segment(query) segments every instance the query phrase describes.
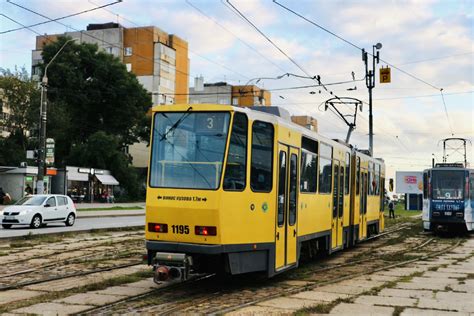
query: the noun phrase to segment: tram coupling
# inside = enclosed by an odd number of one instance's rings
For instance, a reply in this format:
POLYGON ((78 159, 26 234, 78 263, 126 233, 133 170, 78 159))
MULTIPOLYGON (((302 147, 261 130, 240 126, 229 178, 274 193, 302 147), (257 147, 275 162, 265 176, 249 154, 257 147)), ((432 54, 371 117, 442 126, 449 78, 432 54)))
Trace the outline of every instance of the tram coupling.
POLYGON ((187 280, 189 276, 190 268, 192 265, 192 257, 185 254, 177 253, 156 253, 155 257, 153 261, 154 278, 154 282, 158 283, 166 281, 183 281, 187 280))

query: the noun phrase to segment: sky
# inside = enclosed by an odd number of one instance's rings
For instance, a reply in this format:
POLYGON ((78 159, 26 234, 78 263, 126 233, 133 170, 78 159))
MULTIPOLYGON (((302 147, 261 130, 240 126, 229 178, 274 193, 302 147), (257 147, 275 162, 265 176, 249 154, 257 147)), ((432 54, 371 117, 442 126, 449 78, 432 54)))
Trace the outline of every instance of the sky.
MULTIPOLYGON (((343 84, 328 85, 324 88, 284 89, 317 84, 313 79, 286 76, 281 79, 261 79, 258 86, 272 91, 272 104, 283 107, 295 115, 310 115, 317 119, 319 132, 326 137, 345 139, 348 126, 332 111, 323 109, 325 101, 335 96, 356 98, 363 101, 362 111, 357 112, 356 128, 349 142, 360 149, 368 149, 368 90, 365 84, 365 67, 360 48, 365 48, 370 54, 375 43, 381 43, 380 63, 376 65, 376 84, 373 90, 374 156, 384 158, 387 168, 387 178, 394 178, 396 171, 420 171, 431 166, 431 160, 442 161, 443 153, 442 138, 459 137, 473 140, 474 132, 473 63, 474 43, 473 0, 393 0, 389 1, 367 0, 278 0, 279 3, 298 13, 319 26, 315 26, 269 0, 124 0, 109 6, 55 22, 47 23, 27 29, 7 32, 20 26, 43 22, 47 19, 12 4, 18 4, 52 19, 99 7, 115 0, 0 0, 0 68, 31 67, 31 52, 38 34, 84 30, 89 23, 117 22, 125 27, 156 26, 168 33, 177 35, 189 42, 190 74, 190 87, 194 77, 202 75, 206 82, 226 81, 230 84, 256 83, 257 78, 275 78, 286 73, 312 77, 319 76, 323 84, 348 82, 343 84), (391 83, 379 84, 378 68, 391 64, 391 83), (232 9, 231 5, 235 7, 265 35, 268 40, 232 9)), ((354 107, 341 105, 337 108, 345 115, 354 113, 354 107)), ((462 161, 462 155, 449 152, 448 162, 462 161)), ((468 142, 467 157, 473 167, 474 159, 472 146, 468 142)), ((457 148, 459 144, 452 142, 449 146, 457 148)))

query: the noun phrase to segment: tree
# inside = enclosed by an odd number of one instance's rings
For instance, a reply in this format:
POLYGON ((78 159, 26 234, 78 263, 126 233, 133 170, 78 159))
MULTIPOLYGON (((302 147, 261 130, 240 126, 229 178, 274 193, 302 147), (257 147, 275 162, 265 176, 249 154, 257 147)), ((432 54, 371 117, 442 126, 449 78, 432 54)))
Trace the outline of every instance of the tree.
POLYGON ((37 88, 37 83, 31 80, 28 73, 25 68, 19 70, 15 69, 13 72, 7 69, 0 68, 0 97, 2 100, 2 107, 9 108, 10 115, 3 120, 3 124, 10 133, 10 136, 5 139, 0 139, 0 165, 17 165, 21 162, 26 160, 25 154, 28 147, 36 141, 31 134, 37 130, 39 119, 39 92, 37 88))
MULTIPOLYGON (((99 130, 118 137, 120 146, 125 146, 141 140, 147 140, 148 124, 144 124, 146 119, 146 113, 152 105, 151 97, 139 82, 134 74, 127 71, 125 65, 117 58, 112 55, 99 51, 97 45, 85 43, 79 44, 69 43, 48 69, 48 98, 51 104, 50 109, 51 120, 48 126, 48 135, 62 137, 66 135, 69 145, 80 143, 99 130), (65 121, 69 124, 58 124, 65 121)), ((44 65, 48 63, 68 38, 60 37, 57 41, 45 46, 43 50, 44 65)), ((67 154, 71 148, 65 148, 59 154, 67 154)))
MULTIPOLYGON (((125 147, 139 141, 148 141, 150 122, 146 115, 152 104, 150 95, 138 81, 133 73, 128 72, 124 64, 114 56, 98 50, 98 45, 86 43, 78 44, 70 42, 48 68, 48 117, 47 136, 55 139, 56 144, 55 153, 59 165, 73 164, 111 170, 131 196, 136 196, 139 185, 134 172, 129 166, 130 158, 124 151, 125 147)), ((57 41, 43 47, 43 69, 68 39, 67 37, 59 37, 57 41)))
POLYGON ((142 192, 139 192, 140 185, 138 183, 137 173, 132 168, 128 168, 129 163, 129 159, 125 153, 117 150, 119 146, 119 141, 118 137, 100 131, 93 134, 83 143, 72 148, 69 163, 73 165, 91 166, 102 169, 110 169, 121 184, 121 185, 127 189, 127 192, 130 197, 136 197, 142 192))

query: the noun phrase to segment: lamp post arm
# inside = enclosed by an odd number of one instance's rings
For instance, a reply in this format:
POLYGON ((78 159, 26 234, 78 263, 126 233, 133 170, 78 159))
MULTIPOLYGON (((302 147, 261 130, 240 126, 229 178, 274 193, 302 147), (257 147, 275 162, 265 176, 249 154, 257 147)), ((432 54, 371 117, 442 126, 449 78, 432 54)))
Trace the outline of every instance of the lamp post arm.
POLYGON ((71 39, 67 41, 62 45, 62 46, 56 53, 46 66, 45 68, 45 72, 43 78, 44 81, 45 77, 47 82, 47 70, 48 68, 52 63, 65 47, 69 42, 75 41, 78 39, 71 39))

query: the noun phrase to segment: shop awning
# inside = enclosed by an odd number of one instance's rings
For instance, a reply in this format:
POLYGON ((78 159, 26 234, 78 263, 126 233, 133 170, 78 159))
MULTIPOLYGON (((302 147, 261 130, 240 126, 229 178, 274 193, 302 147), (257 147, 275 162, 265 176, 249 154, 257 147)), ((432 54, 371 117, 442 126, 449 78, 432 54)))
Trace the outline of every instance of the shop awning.
POLYGON ((100 182, 105 185, 119 185, 119 182, 111 175, 103 175, 97 174, 95 175, 100 182))
POLYGON ((68 182, 69 181, 75 181, 88 182, 89 180, 89 175, 86 173, 81 173, 68 170, 67 175, 68 182))

